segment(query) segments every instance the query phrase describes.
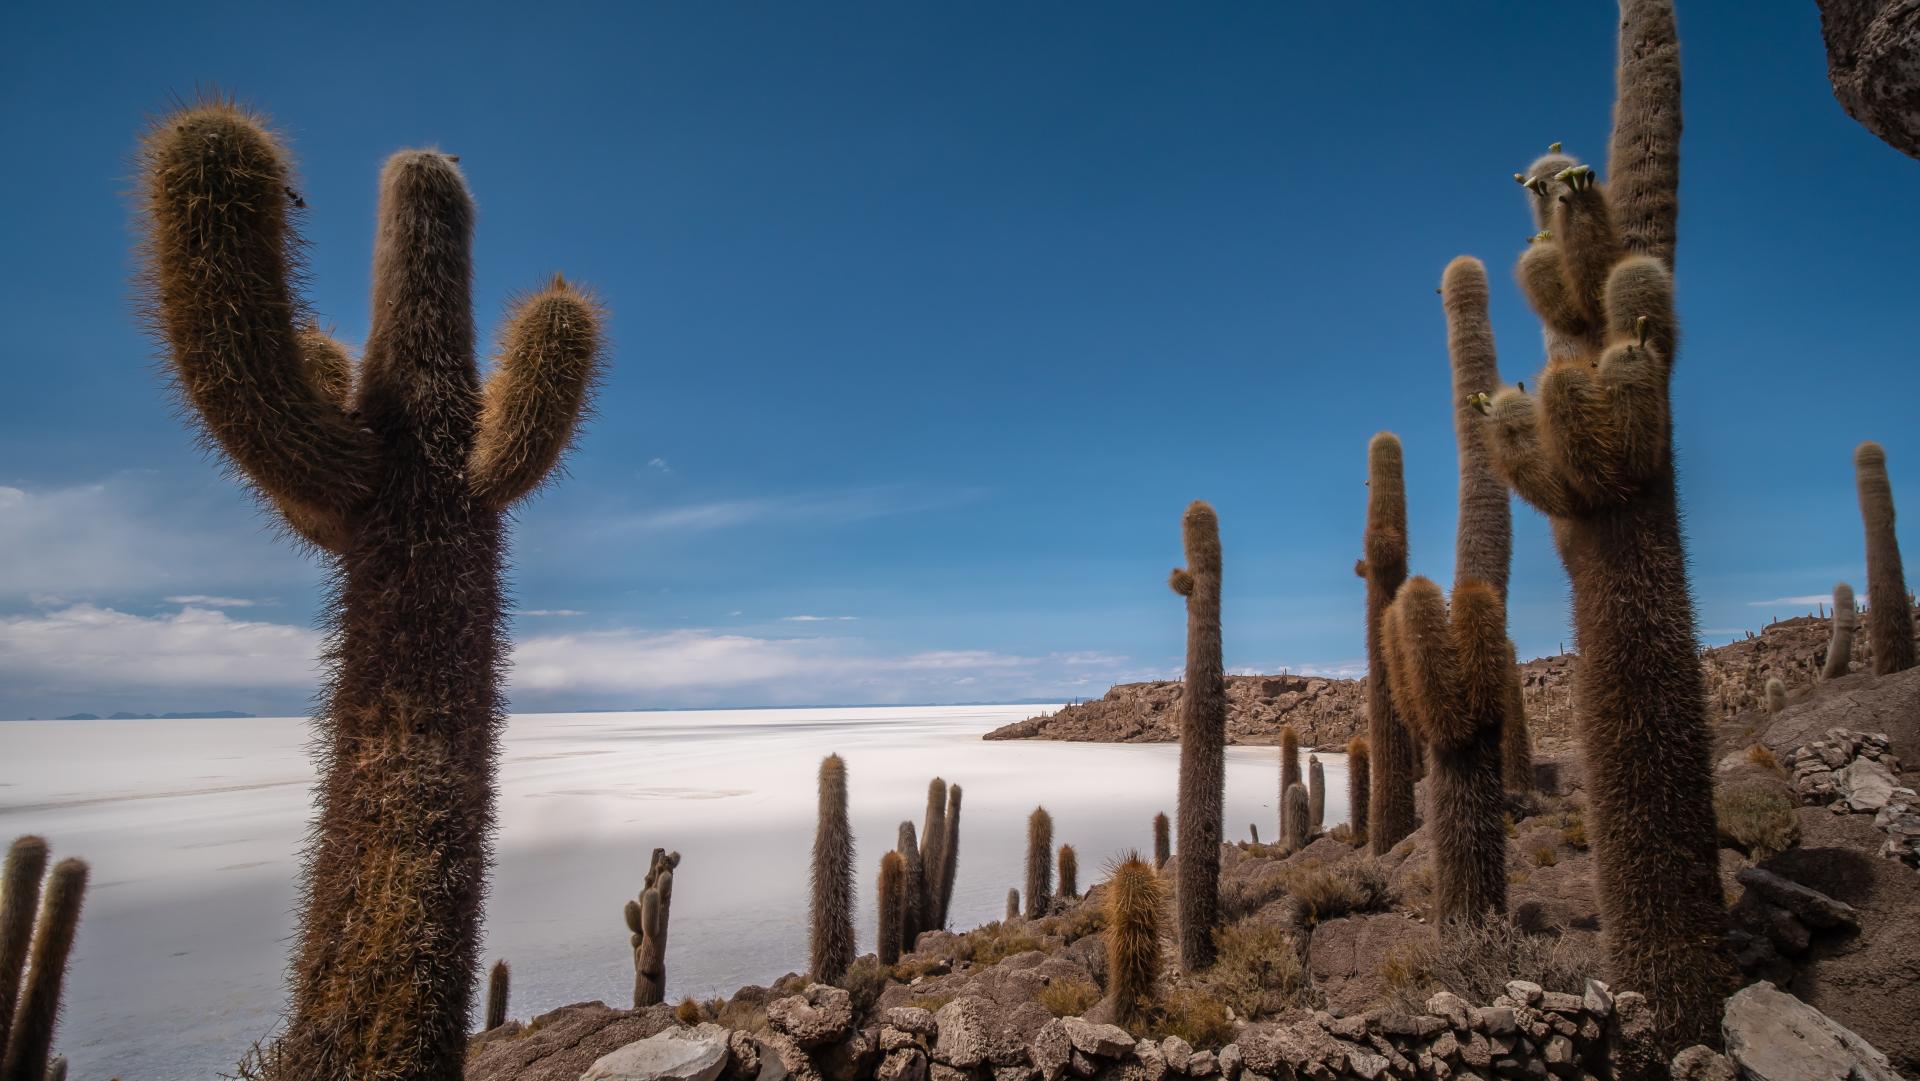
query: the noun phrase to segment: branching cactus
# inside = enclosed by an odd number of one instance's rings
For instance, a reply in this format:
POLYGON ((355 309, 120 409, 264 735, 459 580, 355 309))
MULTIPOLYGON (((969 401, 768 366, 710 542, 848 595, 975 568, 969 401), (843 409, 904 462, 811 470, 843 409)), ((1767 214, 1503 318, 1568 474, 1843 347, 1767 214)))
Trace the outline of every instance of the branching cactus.
POLYGON ((1135 853, 1131 853, 1111 869, 1106 895, 1107 988, 1115 1019, 1124 1026, 1137 1028, 1146 1018, 1155 995, 1160 972, 1161 949, 1161 915, 1165 904, 1162 878, 1135 853))
POLYGON ((853 923, 853 876, 854 842, 849 820, 847 776, 844 760, 832 753, 822 760, 818 776, 818 803, 816 835, 812 852, 810 887, 810 969, 814 982, 837 984, 852 963, 855 950, 855 933, 853 923))
POLYGON ((680 853, 657 848, 653 852, 641 893, 636 900, 627 902, 624 912, 634 952, 635 979, 633 1001, 636 1008, 658 1004, 664 1001, 666 982, 665 956, 671 907, 674 870, 680 862, 680 853))
POLYGON ((1046 916, 1050 907, 1052 891, 1051 875, 1053 826, 1051 817, 1044 807, 1036 807, 1029 817, 1028 826, 1026 872, 1026 913, 1029 918, 1037 919, 1046 916))
POLYGON ((510 987, 510 967, 505 960, 499 960, 492 966, 489 973, 488 992, 483 1031, 490 1031, 504 1025, 507 1021, 510 987))
POLYGON ((7 1081, 42 1081, 49 1071, 66 969, 77 929, 89 873, 88 864, 78 859, 62 859, 41 882, 48 855, 45 841, 32 835, 15 840, 6 859, 0 894, 0 1079, 7 1081))
POLYGON ((1170 587, 1186 599, 1188 612, 1187 651, 1184 687, 1180 705, 1180 768, 1178 792, 1178 941, 1182 968, 1190 973, 1210 966, 1215 956, 1213 932, 1219 921, 1219 870, 1224 811, 1226 704, 1220 614, 1222 558, 1217 516, 1209 504, 1195 500, 1183 517, 1183 541, 1188 564, 1170 574, 1170 587))
POLYGON ((889 851, 882 857, 877 887, 877 922, 876 949, 880 965, 892 965, 897 963, 901 955, 906 867, 904 858, 896 851, 889 851))
POLYGON ((1305 786, 1296 783, 1288 787, 1283 798, 1283 812, 1282 819, 1285 830, 1279 840, 1285 851, 1289 853, 1296 852, 1305 847, 1309 840, 1308 826, 1310 819, 1310 798, 1305 786))
POLYGON ((1572 586, 1575 633, 1582 659, 1575 676, 1603 933, 1613 982, 1646 993, 1664 1050, 1717 1041, 1721 997, 1732 987, 1711 795, 1712 767, 1672 452, 1669 391, 1677 334, 1672 298, 1680 123, 1678 43, 1670 0, 1621 0, 1618 83, 1608 185, 1556 148, 1519 176, 1543 232, 1521 257, 1516 276, 1545 327, 1547 362, 1534 394, 1503 387, 1487 406, 1484 430, 1496 473, 1523 499, 1548 516, 1572 586))
POLYGON ((1916 664, 1912 601, 1905 586, 1902 561, 1895 531, 1895 512, 1884 451, 1878 444, 1870 441, 1861 443, 1855 453, 1856 480, 1866 540, 1868 579, 1867 622, 1873 669, 1878 676, 1906 670, 1916 664))
POLYGON ((1317 756, 1309 756, 1308 780, 1309 808, 1308 830, 1310 835, 1316 835, 1322 831, 1325 811, 1325 780, 1323 768, 1317 756))
POLYGON ((1512 663, 1505 633, 1505 610, 1491 584, 1468 578, 1454 590, 1451 615, 1438 587, 1425 577, 1414 577, 1403 586, 1386 616, 1384 635, 1392 694, 1421 735, 1429 751, 1437 917, 1444 922, 1481 923, 1507 912, 1506 843, 1503 818, 1506 804, 1500 758, 1503 723, 1508 703, 1507 671, 1512 663))
POLYGON ((173 380, 206 439, 279 511, 288 530, 329 555, 337 578, 329 698, 318 714, 321 781, 307 858, 288 1030, 266 1058, 275 1077, 426 1079, 459 1076, 476 977, 501 722, 503 516, 548 477, 575 435, 601 365, 601 309, 560 277, 521 299, 507 318, 493 374, 483 382, 476 367, 471 293, 473 202, 453 156, 414 149, 390 157, 381 173, 369 333, 360 363, 313 325, 297 289, 301 243, 291 219, 292 160, 261 119, 222 101, 193 105, 155 123, 141 145, 138 184, 149 312, 170 357, 173 380))
POLYGON ((927 801, 922 831, 919 836, 921 844, 922 884, 921 910, 926 929, 937 929, 945 926, 940 906, 941 868, 945 838, 945 811, 947 799, 947 786, 943 779, 936 777, 929 783, 927 801))
POLYGON ((957 870, 962 794, 961 786, 956 783, 949 786, 947 809, 944 821, 944 835, 939 880, 939 902, 934 924, 935 929, 944 929, 948 924, 951 903, 957 870))
POLYGON ((1833 595, 1833 611, 1831 619, 1831 637, 1822 673, 1822 679, 1833 679, 1848 674, 1857 620, 1854 592, 1847 582, 1836 583, 1833 595))
POLYGON ((1155 815, 1153 822, 1154 854, 1154 866, 1156 870, 1164 868, 1171 858, 1170 829, 1170 821, 1167 815, 1163 812, 1155 815))
POLYGON ((1364 736, 1355 736, 1348 742, 1347 749, 1348 802, 1352 842, 1358 848, 1368 844, 1370 781, 1370 761, 1369 746, 1364 736))
POLYGON ((925 911, 922 903, 926 894, 925 869, 920 857, 916 831, 911 820, 901 822, 898 827, 896 849, 901 852, 906 865, 906 890, 903 905, 903 949, 910 952, 916 947, 918 935, 927 928, 925 911))
POLYGON ((1077 880, 1077 854, 1072 844, 1062 844, 1058 851, 1058 895, 1064 898, 1074 899, 1078 897, 1077 880))
POLYGON ((1366 619, 1368 742, 1374 774, 1370 783, 1368 818, 1370 852, 1381 856, 1414 830, 1416 747, 1390 691, 1381 640, 1381 624, 1386 610, 1406 578, 1408 555, 1402 449, 1395 435, 1381 431, 1370 440, 1368 458, 1369 496, 1364 541, 1366 554, 1355 569, 1366 582, 1366 619))
POLYGON ((1299 758, 1299 745, 1297 732, 1290 723, 1281 727, 1278 740, 1280 816, 1279 825, 1279 837, 1283 843, 1291 834, 1291 827, 1286 818, 1287 805, 1286 796, 1291 787, 1303 781, 1299 758))

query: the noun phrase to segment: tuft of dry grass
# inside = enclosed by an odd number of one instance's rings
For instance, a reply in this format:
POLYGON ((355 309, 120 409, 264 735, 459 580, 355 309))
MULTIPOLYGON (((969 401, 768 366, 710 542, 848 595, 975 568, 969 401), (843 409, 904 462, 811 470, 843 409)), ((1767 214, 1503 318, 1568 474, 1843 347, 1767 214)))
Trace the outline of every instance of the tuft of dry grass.
POLYGON ((1749 777, 1733 780, 1718 787, 1714 795, 1714 808, 1719 835, 1723 843, 1731 844, 1758 860, 1786 851, 1798 842, 1800 829, 1794 799, 1783 783, 1774 780, 1749 777))
POLYGON ((1538 867, 1550 867, 1556 865, 1558 861, 1558 854, 1556 849, 1549 845, 1542 845, 1531 851, 1531 858, 1534 865, 1538 867))
POLYGON ((674 1015, 680 1023, 691 1026, 699 1023, 704 1019, 701 1004, 690 996, 682 999, 675 1008, 674 1015))
POLYGON ((1221 1047, 1235 1039, 1235 1029, 1225 1004, 1209 993, 1193 986, 1182 986, 1169 993, 1156 1006, 1139 1035, 1161 1037, 1177 1035, 1196 1048, 1212 1049, 1221 1047))
POLYGON ((920 996, 909 999, 904 1005, 924 1009, 931 1013, 937 1013, 940 1009, 953 1000, 957 996, 950 994, 936 994, 934 995, 920 996))
POLYGON ((1090 981, 1080 979, 1052 980, 1041 991, 1037 1000, 1056 1017, 1079 1016, 1100 1000, 1101 993, 1098 987, 1090 981))
POLYGON ((1561 842, 1571 848, 1584 851, 1589 847, 1589 841, 1585 830, 1582 810, 1575 808, 1562 813, 1561 842))
POLYGON ((1529 980, 1552 992, 1582 993, 1586 979, 1600 975, 1600 958, 1587 940, 1554 935, 1530 935, 1510 922, 1498 922, 1479 927, 1448 927, 1445 934, 1382 959, 1381 976, 1394 989, 1393 1006, 1414 1013, 1423 1012, 1426 998, 1438 990, 1448 990, 1474 1003, 1492 1002, 1511 980, 1529 980))
POLYGON ((1371 858, 1345 861, 1330 870, 1316 863, 1287 870, 1287 918, 1292 927, 1299 930, 1308 930, 1322 922, 1352 914, 1386 910, 1393 899, 1385 874, 1371 858))
POLYGON ((1270 920, 1245 920, 1215 930, 1216 961, 1213 967, 1197 977, 1196 983, 1240 1016, 1250 1020, 1278 1013, 1290 1007, 1312 1007, 1318 1003, 1310 978, 1300 962, 1296 943, 1286 927, 1270 920))
POLYGON ((997 921, 983 926, 959 939, 956 958, 984 966, 993 965, 1009 956, 1046 948, 1046 942, 1035 936, 1026 924, 1017 925, 1004 921, 997 921))
POLYGON ((1750 763, 1784 777, 1787 773, 1771 749, 1762 744, 1756 743, 1747 749, 1746 758, 1750 763))

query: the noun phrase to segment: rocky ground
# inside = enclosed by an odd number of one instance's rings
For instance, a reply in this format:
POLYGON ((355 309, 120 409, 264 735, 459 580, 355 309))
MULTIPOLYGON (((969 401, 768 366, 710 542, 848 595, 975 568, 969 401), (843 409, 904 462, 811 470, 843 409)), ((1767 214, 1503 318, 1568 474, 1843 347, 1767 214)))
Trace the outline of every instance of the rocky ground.
MULTIPOLYGON (((1858 670, 1830 683, 1797 682, 1779 714, 1732 707, 1715 722, 1723 870, 1734 946, 1749 986, 1731 1001, 1724 1026, 1730 1058, 1698 1048, 1672 1063, 1650 1049, 1641 997, 1605 983, 1581 772, 1572 742, 1549 732, 1539 742, 1541 792, 1513 801, 1509 838, 1510 926, 1441 935, 1430 921, 1433 869, 1425 826, 1380 860, 1324 834, 1297 851, 1244 843, 1223 845, 1221 958, 1210 972, 1184 977, 1168 959, 1149 1022, 1118 1029, 1106 998, 1104 885, 1058 901, 1045 919, 1003 921, 962 933, 929 932, 892 968, 863 957, 840 989, 812 985, 794 973, 724 1000, 627 1010, 582 1003, 475 1037, 469 1079, 616 1078, 687 1081, 1064 1081, 1423 1079, 1660 1077, 1796 1079, 1920 1077, 1920 872, 1910 862, 1920 758, 1920 669, 1883 679, 1858 670)), ((1718 653, 1709 669, 1726 689, 1805 667, 1816 629, 1790 620, 1718 653)), ((1305 682, 1249 692, 1330 717, 1339 693, 1305 682)))

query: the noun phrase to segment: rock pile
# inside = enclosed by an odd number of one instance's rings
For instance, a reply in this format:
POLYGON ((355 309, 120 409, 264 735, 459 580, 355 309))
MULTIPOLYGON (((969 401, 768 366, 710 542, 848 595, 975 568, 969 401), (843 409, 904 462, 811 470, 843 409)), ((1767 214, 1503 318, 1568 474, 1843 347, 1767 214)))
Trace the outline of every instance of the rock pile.
MULTIPOLYGON (((1292 724, 1304 745, 1331 748, 1343 745, 1364 723, 1364 686, 1356 680, 1284 675, 1227 676, 1229 742, 1235 744, 1275 744, 1282 726, 1292 724)), ((993 731, 983 738, 991 740, 1038 738, 1059 740, 1132 743, 1177 741, 1177 707, 1185 688, 1179 680, 1114 685, 1102 698, 1069 705, 1052 714, 1026 719, 993 731)))
POLYGON ((1837 814, 1874 813, 1874 825, 1888 835, 1879 854, 1920 868, 1920 799, 1913 788, 1901 785, 1898 776, 1902 767, 1886 734, 1856 733, 1839 727, 1827 729, 1825 738, 1808 742, 1789 753, 1784 764, 1792 776, 1794 790, 1804 804, 1828 807, 1837 814))

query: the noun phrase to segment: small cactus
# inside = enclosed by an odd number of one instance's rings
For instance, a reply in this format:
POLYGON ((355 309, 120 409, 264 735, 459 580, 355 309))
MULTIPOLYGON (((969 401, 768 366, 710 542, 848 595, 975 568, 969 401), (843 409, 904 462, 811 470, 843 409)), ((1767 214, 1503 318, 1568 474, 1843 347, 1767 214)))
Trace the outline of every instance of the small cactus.
POLYGON ((1009 888, 1007 895, 1005 919, 1009 921, 1019 918, 1021 914, 1020 896, 1018 888, 1009 888))
POLYGON ((829 754, 821 763, 818 779, 818 815, 811 867, 810 934, 810 971, 815 982, 837 984, 852 963, 856 946, 853 919, 853 837, 848 816, 848 792, 845 762, 836 754, 829 754))
POLYGON ((1130 853, 1111 870, 1106 896, 1107 976, 1108 994, 1116 1021, 1125 1026, 1137 1027, 1145 1018, 1156 991, 1161 959, 1161 916, 1164 906, 1162 879, 1135 853, 1130 853))
POLYGON ((1310 834, 1316 835, 1323 831, 1325 804, 1325 781, 1323 768, 1317 756, 1310 756, 1308 770, 1309 815, 1308 825, 1310 834))
POLYGON ((957 869, 959 832, 962 801, 962 790, 959 784, 951 784, 948 790, 948 803, 944 823, 944 839, 941 851, 942 856, 939 879, 939 901, 934 923, 935 929, 943 929, 948 925, 951 902, 957 869))
POLYGON ((1279 836, 1283 843, 1291 834, 1291 828, 1285 817, 1287 805, 1286 794, 1293 785, 1302 783, 1303 779, 1299 758, 1299 744, 1297 732, 1291 724, 1282 725, 1278 740, 1280 813, 1279 836))
POLYGON ((1867 624, 1874 674, 1885 675, 1906 670, 1916 664, 1912 600, 1905 587, 1903 567, 1895 529, 1895 511, 1884 451, 1878 444, 1870 441, 1860 444, 1854 456, 1858 494, 1866 540, 1868 580, 1867 624))
POLYGON ((38 837, 22 836, 10 848, 4 872, 5 897, 0 897, 0 947, 7 951, 0 959, 1 996, 11 1016, 0 1047, 0 1077, 10 1081, 40 1081, 48 1072, 68 960, 79 921, 89 872, 86 862, 69 858, 55 865, 42 886, 40 874, 47 858, 47 844, 38 837), (36 922, 33 905, 40 901, 36 922))
POLYGON ((641 893, 637 900, 627 902, 624 911, 626 922, 631 932, 635 969, 634 1004, 636 1008, 658 1004, 664 1001, 666 981, 665 958, 673 883, 673 871, 680 861, 680 854, 655 847, 641 893))
POLYGON ((1171 856, 1170 839, 1170 821, 1167 815, 1163 812, 1155 815, 1153 822, 1154 856, 1154 866, 1156 870, 1164 868, 1169 861, 1171 856))
POLYGON ((901 954, 906 866, 904 859, 898 851, 889 851, 882 857, 877 887, 877 923, 876 948, 879 962, 883 965, 892 965, 897 963, 901 954))
POLYGON ((1787 707, 1787 691, 1784 683, 1779 677, 1769 677, 1765 684, 1765 707, 1768 714, 1778 714, 1787 707))
POLYGON ((1369 746, 1364 736, 1354 736, 1347 745, 1348 767, 1348 801, 1352 839, 1355 847, 1365 847, 1368 843, 1368 813, 1370 778, 1369 746))
POLYGON ((1188 616, 1184 693, 1180 700, 1180 759, 1178 793, 1179 862, 1177 866, 1178 940, 1181 968, 1192 973, 1210 966, 1214 958, 1213 933, 1219 922, 1219 873, 1224 807, 1226 703, 1221 633, 1222 554, 1217 515, 1209 504, 1195 500, 1183 515, 1183 543, 1188 564, 1171 572, 1169 586, 1186 599, 1188 616))
POLYGON ((1071 899, 1078 897, 1077 880, 1077 854, 1072 844, 1062 844, 1058 852, 1058 896, 1071 899))
POLYGON ((504 1025, 507 1020, 509 999, 510 965, 504 960, 499 960, 490 968, 486 1009, 483 1031, 490 1031, 504 1025))
POLYGON ((1044 807, 1036 807, 1029 817, 1026 871, 1026 913, 1029 918, 1038 919, 1048 914, 1051 898, 1051 877, 1053 828, 1051 817, 1044 807))
POLYGON ((1295 783, 1288 788, 1285 795, 1282 819, 1286 832, 1279 838, 1284 850, 1290 853, 1304 848, 1309 840, 1308 828, 1310 820, 1310 798, 1305 786, 1295 783))
POLYGON ((1259 839, 1257 823, 1250 823, 1249 826, 1251 843, 1255 845, 1260 844, 1259 839))
POLYGON ((1857 619, 1854 594, 1851 585, 1842 582, 1835 585, 1833 608, 1831 619, 1831 637, 1822 674, 1822 679, 1833 679, 1848 674, 1857 619))

